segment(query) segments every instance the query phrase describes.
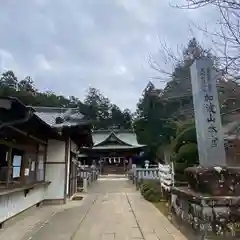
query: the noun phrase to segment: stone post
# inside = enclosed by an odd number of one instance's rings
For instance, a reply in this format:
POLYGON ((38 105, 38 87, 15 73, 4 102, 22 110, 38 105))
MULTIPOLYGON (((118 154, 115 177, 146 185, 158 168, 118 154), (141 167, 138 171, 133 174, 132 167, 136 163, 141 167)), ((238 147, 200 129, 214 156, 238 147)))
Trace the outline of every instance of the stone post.
POLYGON ((191 78, 193 98, 197 139, 200 165, 204 167, 224 166, 226 165, 226 161, 224 143, 220 114, 220 112, 216 82, 216 73, 213 67, 213 61, 208 58, 201 58, 196 60, 191 67, 191 78))

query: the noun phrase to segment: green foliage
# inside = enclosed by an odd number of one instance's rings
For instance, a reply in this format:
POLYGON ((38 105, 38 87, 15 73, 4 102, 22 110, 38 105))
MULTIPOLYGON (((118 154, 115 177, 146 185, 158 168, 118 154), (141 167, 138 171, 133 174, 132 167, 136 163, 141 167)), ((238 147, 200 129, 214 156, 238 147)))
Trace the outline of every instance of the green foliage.
POLYGON ((122 111, 119 107, 111 103, 109 99, 103 96, 98 90, 94 88, 90 88, 86 97, 83 104, 78 98, 72 96, 68 97, 68 98, 54 93, 50 91, 44 92, 40 92, 35 86, 34 82, 30 76, 25 77, 24 79, 19 81, 15 75, 13 71, 7 71, 1 74, 0 81, 0 96, 5 97, 9 96, 16 97, 25 104, 35 106, 58 107, 62 107, 77 108, 88 118, 92 120, 96 129, 102 128, 106 129, 112 126, 117 126, 128 129, 132 128, 132 116, 131 112, 127 109, 122 111))
POLYGON ((149 160, 155 160, 156 158, 157 148, 158 150, 159 146, 170 142, 170 138, 176 131, 172 129, 173 123, 166 118, 166 109, 163 102, 159 100, 159 95, 160 93, 150 81, 147 86, 143 92, 143 94, 139 101, 137 105, 136 117, 134 121, 134 128, 138 138, 139 143, 147 145, 148 147, 149 160))
POLYGON ((150 181, 145 181, 141 184, 140 189, 141 193, 145 199, 151 202, 158 202, 160 201, 162 196, 161 189, 159 182, 155 181, 154 181, 148 180, 150 181))
POLYGON ((182 162, 186 163, 191 164, 191 161, 193 165, 196 164, 196 163, 198 159, 198 148, 196 143, 189 143, 182 146, 181 146, 175 159, 175 161, 180 163, 182 162))
POLYGON ((185 121, 181 121, 176 123, 177 127, 176 131, 176 135, 178 135, 183 131, 186 129, 193 127, 195 127, 195 123, 194 119, 189 119, 185 121))
POLYGON ((187 144, 186 144, 181 147, 180 148, 174 159, 175 175, 175 179, 178 181, 185 181, 186 179, 184 175, 184 170, 188 167, 194 166, 194 165, 198 164, 198 153, 197 144, 195 143, 189 143, 187 144))
POLYGON ((184 145, 190 143, 197 143, 196 136, 196 131, 195 126, 193 126, 182 130, 177 136, 174 142, 175 142, 174 146, 173 147, 173 151, 177 153, 178 153, 180 148, 184 145))
POLYGON ((186 181, 184 174, 184 170, 188 167, 198 164, 198 152, 196 135, 196 131, 194 123, 191 121, 185 121, 187 122, 180 123, 178 124, 177 135, 172 144, 173 153, 171 159, 174 163, 175 175, 175 180, 178 181, 186 181))
POLYGON ((94 88, 89 88, 89 90, 84 102, 87 107, 88 105, 89 112, 89 116, 94 122, 94 127, 97 129, 106 129, 112 126, 115 126, 120 127, 126 129, 131 129, 132 127, 132 115, 129 109, 124 109, 123 111, 116 105, 111 103, 109 99, 103 96, 100 92, 100 91, 94 88))

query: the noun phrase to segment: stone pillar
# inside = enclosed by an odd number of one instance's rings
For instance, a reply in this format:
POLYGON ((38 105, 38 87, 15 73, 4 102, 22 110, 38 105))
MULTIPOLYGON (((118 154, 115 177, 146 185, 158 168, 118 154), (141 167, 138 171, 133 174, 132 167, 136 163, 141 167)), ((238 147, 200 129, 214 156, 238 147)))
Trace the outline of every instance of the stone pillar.
POLYGON ((214 71, 212 59, 207 58, 196 59, 191 68, 191 78, 193 98, 196 128, 199 158, 200 165, 204 167, 222 166, 226 166, 226 161, 223 135, 220 114, 220 110, 219 106, 218 95, 216 85, 216 72, 214 71))
POLYGON ((132 169, 132 158, 130 157, 128 161, 128 170, 132 169))

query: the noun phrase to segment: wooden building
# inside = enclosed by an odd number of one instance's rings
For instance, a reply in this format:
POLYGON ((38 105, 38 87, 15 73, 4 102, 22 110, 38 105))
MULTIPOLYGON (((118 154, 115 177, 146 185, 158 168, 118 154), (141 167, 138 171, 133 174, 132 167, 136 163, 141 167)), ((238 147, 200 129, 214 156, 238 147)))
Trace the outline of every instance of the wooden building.
POLYGON ((48 153, 46 163, 48 167, 46 173, 47 180, 53 182, 49 187, 49 192, 48 199, 57 199, 66 202, 66 199, 71 197, 76 193, 77 187, 77 184, 78 151, 80 147, 92 147, 91 125, 90 122, 84 119, 84 115, 80 114, 78 108, 63 108, 41 107, 34 107, 35 113, 39 118, 61 134, 63 140, 62 141, 51 139, 48 142, 48 153), (65 179, 62 177, 65 176, 65 179))
POLYGON ((27 107, 17 99, 8 97, 10 98, 0 98, 0 227, 5 221, 19 213, 33 206, 37 206, 42 202, 51 202, 64 203, 68 199, 75 194, 77 188, 76 183, 76 169, 78 148, 84 146, 90 147, 92 143, 91 134, 91 125, 83 119, 83 116, 78 116, 73 110, 65 109, 61 109, 61 113, 56 113, 56 109, 27 107))
MULTIPOLYGON (((100 167, 101 174, 119 173, 123 174, 127 169, 131 168, 132 164, 138 164, 138 160, 140 155, 144 151, 145 145, 140 145, 137 141, 136 134, 132 131, 120 129, 112 129, 108 130, 97 130, 92 132, 93 144, 94 144, 92 148, 83 148, 81 149, 83 153, 87 154, 88 158, 87 159, 87 163, 91 165, 95 163, 100 167)), ((84 164, 84 162, 81 163, 84 164)))

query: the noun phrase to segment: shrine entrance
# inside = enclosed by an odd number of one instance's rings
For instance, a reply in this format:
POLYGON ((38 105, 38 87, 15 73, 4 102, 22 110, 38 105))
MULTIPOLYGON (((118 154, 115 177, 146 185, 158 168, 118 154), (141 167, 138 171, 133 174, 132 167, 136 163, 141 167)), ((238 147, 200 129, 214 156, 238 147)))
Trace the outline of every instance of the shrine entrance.
POLYGON ((101 174, 123 174, 125 173, 127 169, 128 161, 125 157, 101 157, 100 162, 100 163, 101 174))
POLYGON ((131 169, 133 158, 137 156, 144 150, 146 146, 138 144, 136 135, 133 131, 129 130, 121 129, 111 129, 107 130, 97 130, 92 133, 93 142, 94 144, 92 148, 82 148, 81 150, 87 157, 87 164, 91 165, 93 161, 96 162, 97 166, 100 170, 100 174, 125 174, 129 168, 131 169))

